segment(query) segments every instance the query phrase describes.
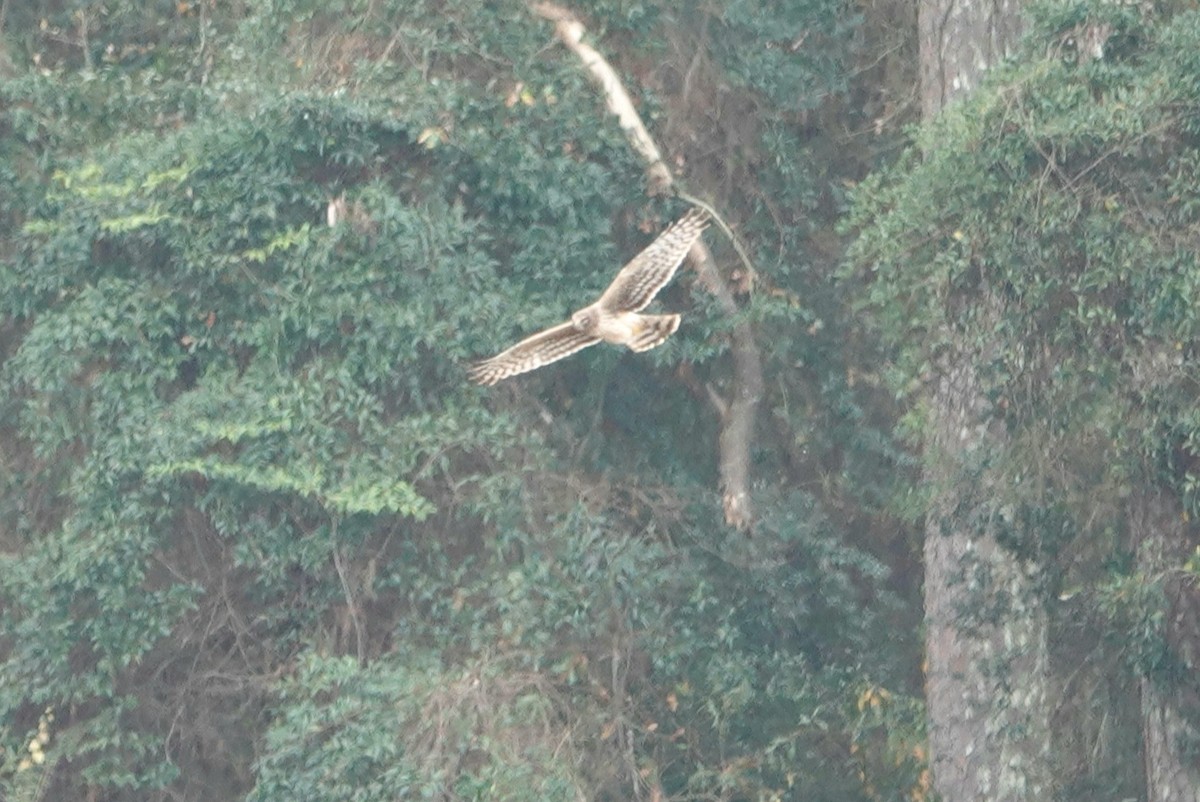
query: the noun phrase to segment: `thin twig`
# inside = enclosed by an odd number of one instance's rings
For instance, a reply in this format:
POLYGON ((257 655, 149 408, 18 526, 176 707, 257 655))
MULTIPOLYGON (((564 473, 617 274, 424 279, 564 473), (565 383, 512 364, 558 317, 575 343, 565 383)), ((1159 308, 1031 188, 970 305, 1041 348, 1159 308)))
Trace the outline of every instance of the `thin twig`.
POLYGON ((331 528, 331 536, 334 541, 333 548, 333 561, 342 585, 355 633, 357 655, 360 666, 366 666, 366 657, 363 631, 357 607, 340 556, 340 544, 336 543, 337 529, 337 522, 335 518, 331 528))

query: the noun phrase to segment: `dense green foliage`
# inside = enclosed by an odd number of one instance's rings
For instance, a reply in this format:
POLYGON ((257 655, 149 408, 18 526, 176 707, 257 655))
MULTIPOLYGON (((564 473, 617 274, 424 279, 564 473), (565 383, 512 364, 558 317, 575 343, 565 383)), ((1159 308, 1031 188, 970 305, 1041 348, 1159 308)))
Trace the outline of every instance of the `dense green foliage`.
POLYGON ((1024 50, 963 103, 917 134, 917 147, 856 187, 850 267, 835 278, 844 189, 893 152, 915 66, 911 30, 884 40, 901 6, 821 0, 727 0, 685 15, 674 3, 612 0, 578 3, 592 42, 612 59, 688 191, 710 200, 734 227, 756 267, 752 277, 715 229, 707 237, 741 304, 732 317, 684 272, 660 299, 686 323, 664 347, 638 357, 604 347, 487 391, 466 384, 463 365, 567 314, 684 206, 645 194, 641 166, 578 63, 526 3, 277 0, 251 4, 40 1, 0 5, 0 794, 13 799, 564 799, 926 799, 919 657, 919 560, 906 524, 925 514, 914 463, 889 435, 895 422, 918 443, 927 423, 921 400, 950 353, 969 354, 1000 437, 965 461, 959 496, 1016 556, 1039 565, 1061 698, 1053 714, 1062 799, 1139 797, 1137 681, 1148 677, 1195 723, 1196 611, 1179 602, 1200 582, 1200 559, 1177 551, 1150 563, 1142 552, 1148 510, 1165 510, 1187 540, 1200 507, 1196 399, 1200 217, 1200 17, 1096 1, 1035 5, 1024 50), (737 392, 728 332, 749 321, 768 379, 753 446, 757 527, 749 538, 721 522, 715 398, 737 392))
POLYGON ((901 492, 905 459, 887 436, 889 405, 865 374, 872 346, 849 333, 815 231, 836 213, 839 175, 807 166, 812 111, 849 91, 856 17, 839 1, 730 2, 683 22, 668 3, 594 2, 586 9, 593 32, 612 39, 645 109, 695 192, 711 197, 742 231, 762 281, 741 312, 754 323, 770 380, 754 452, 760 522, 752 539, 724 528, 716 485, 717 420, 704 389, 728 390, 727 320, 685 275, 662 298, 688 322, 668 345, 639 359, 602 348, 492 391, 466 385, 463 364, 567 313, 682 207, 644 198, 639 165, 579 67, 524 2, 272 2, 236 11, 206 1, 155 6, 117 0, 66 9, 48 1, 4 19, 12 75, 0 71, 0 685, 3 793, 29 798, 310 800, 668 798, 865 800, 919 792, 922 761, 911 580, 886 568, 908 559, 905 537, 883 504, 901 492), (345 202, 346 224, 323 224, 334 199, 345 202))
MULTIPOLYGON (((952 348, 983 355, 974 367, 994 420, 1008 435, 971 456, 963 491, 1013 552, 1046 568, 1045 596, 1062 665, 1086 668, 1076 684, 1088 691, 1083 708, 1056 714, 1091 728, 1100 712, 1121 721, 1132 700, 1117 701, 1137 677, 1148 676, 1181 699, 1181 712, 1200 723, 1193 673, 1183 657, 1197 655, 1193 614, 1173 599, 1181 587, 1196 586, 1198 563, 1173 554, 1166 570, 1148 570, 1138 561, 1148 497, 1163 497, 1173 520, 1195 518, 1198 508, 1197 417, 1200 262, 1195 244, 1200 240, 1200 15, 1184 13, 1164 24, 1133 6, 1057 2, 1037 9, 1022 58, 992 73, 989 83, 922 133, 924 147, 860 187, 854 264, 868 287, 863 307, 900 356, 893 386, 910 397, 935 376, 952 348), (1102 57, 1084 45, 1103 37, 1102 57)), ((1064 737, 1065 798, 1089 797, 1124 783, 1124 796, 1138 796, 1136 780, 1123 768, 1137 740, 1104 752, 1064 737)), ((919 406, 911 426, 922 428, 919 406)))

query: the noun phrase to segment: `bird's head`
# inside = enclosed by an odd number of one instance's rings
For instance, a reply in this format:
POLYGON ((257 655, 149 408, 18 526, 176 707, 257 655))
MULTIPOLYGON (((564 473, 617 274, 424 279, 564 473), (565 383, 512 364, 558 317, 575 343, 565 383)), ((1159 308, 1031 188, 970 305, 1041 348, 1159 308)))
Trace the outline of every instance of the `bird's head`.
POLYGON ((575 328, 581 332, 591 332, 595 330, 598 324, 599 317, 595 309, 589 307, 575 312, 572 316, 572 322, 575 328))

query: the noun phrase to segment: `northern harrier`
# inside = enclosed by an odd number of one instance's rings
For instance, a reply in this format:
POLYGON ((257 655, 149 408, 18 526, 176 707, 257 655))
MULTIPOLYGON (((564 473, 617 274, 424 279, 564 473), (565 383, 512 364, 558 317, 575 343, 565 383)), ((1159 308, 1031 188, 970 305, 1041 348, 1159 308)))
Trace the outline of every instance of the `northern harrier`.
POLYGON ((625 265, 596 302, 573 313, 570 320, 531 336, 493 357, 475 364, 468 369, 471 380, 482 385, 492 385, 506 378, 533 370, 556 361, 601 341, 629 347, 632 351, 641 352, 658 346, 678 329, 680 314, 647 315, 639 314, 673 276, 682 260, 708 224, 708 214, 694 207, 686 215, 666 229, 646 248, 625 265))

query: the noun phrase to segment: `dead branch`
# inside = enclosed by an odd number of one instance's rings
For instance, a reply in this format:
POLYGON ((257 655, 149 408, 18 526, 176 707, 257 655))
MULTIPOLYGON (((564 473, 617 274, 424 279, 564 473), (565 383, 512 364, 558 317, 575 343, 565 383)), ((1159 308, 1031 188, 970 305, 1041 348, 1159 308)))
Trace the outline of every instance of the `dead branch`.
MULTIPOLYGON (((747 531, 754 521, 750 493, 750 459, 757 409, 764 391, 761 358, 750 325, 739 317, 739 308, 733 292, 720 275, 711 253, 702 240, 698 240, 689 255, 701 283, 717 300, 724 314, 735 321, 731 331, 731 353, 733 361, 735 389, 731 400, 714 399, 714 406, 721 418, 722 428, 719 440, 719 457, 725 519, 728 524, 747 531)), ((557 38, 579 57, 585 69, 603 92, 609 109, 616 117, 629 142, 645 163, 648 196, 671 193, 690 199, 675 186, 675 180, 658 147, 646 128, 619 76, 603 56, 583 40, 586 29, 571 10, 552 2, 530 2, 530 11, 554 23, 557 38)), ((711 212, 721 228, 730 235, 728 227, 710 207, 700 203, 711 212)), ((746 262, 745 254, 731 235, 741 259, 746 262)))

